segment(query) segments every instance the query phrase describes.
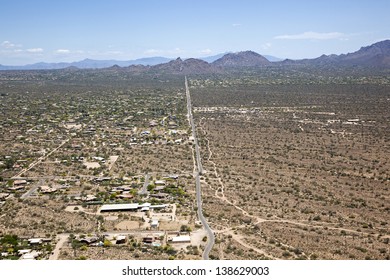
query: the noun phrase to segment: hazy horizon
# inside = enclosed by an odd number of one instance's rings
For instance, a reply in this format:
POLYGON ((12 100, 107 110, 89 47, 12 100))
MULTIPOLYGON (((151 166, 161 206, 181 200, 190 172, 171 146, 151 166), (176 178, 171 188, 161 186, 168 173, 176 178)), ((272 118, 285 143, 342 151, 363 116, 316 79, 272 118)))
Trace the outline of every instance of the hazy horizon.
MULTIPOLYGON (((54 61, 50 62, 44 61, 38 61, 33 63, 29 63, 16 65, 9 65, 1 64, 0 62, 0 65, 5 66, 16 67, 20 67, 24 66, 37 64, 41 63, 54 64, 68 63, 69 64, 76 63, 89 60, 96 61, 115 61, 120 62, 135 61, 139 60, 156 59, 160 58, 163 59, 167 59, 174 60, 179 58, 183 60, 194 58, 204 60, 208 60, 213 57, 217 57, 222 56, 229 53, 233 53, 235 52, 228 51, 226 52, 220 53, 208 56, 196 57, 188 57, 174 56, 170 57, 166 56, 148 56, 130 59, 109 59, 111 58, 103 59, 95 59, 87 57, 83 58, 79 60, 71 61, 54 61)), ((265 54, 259 54, 267 58, 271 58, 278 60, 283 60, 288 58, 282 58, 269 55, 265 54)), ((214 61, 219 58, 217 58, 212 61, 214 61)), ((249 51, 251 50, 246 50, 249 51)), ((269 60, 272 61, 274 60, 269 60)))

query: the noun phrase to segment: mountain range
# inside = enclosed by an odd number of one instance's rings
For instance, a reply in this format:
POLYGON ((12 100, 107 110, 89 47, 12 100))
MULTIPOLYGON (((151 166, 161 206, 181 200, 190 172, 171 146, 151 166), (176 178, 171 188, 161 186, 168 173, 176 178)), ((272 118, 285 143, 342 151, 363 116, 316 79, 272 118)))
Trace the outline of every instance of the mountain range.
MULTIPOLYGON (((137 65, 152 66, 168 62, 172 60, 172 58, 162 57, 149 57, 126 61, 114 60, 101 60, 85 59, 81 61, 73 62, 67 63, 69 62, 50 63, 42 62, 31 64, 24 65, 20 66, 14 66, 0 65, 0 70, 45 70, 62 69, 71 67, 75 67, 81 69, 94 69, 107 68, 116 65, 120 67, 127 67, 133 65, 137 65)), ((230 53, 223 53, 212 56, 204 57, 200 59, 206 62, 211 63, 230 53)), ((264 55, 270 61, 282 61, 282 59, 272 56, 264 55)))
POLYGON ((98 60, 86 59, 81 61, 70 63, 44 63, 44 62, 22 66, 4 66, 0 64, 0 70, 33 70, 74 68, 85 69, 97 69, 102 68, 121 69, 141 72, 146 70, 179 73, 207 73, 218 72, 228 68, 255 67, 262 67, 274 65, 302 65, 325 66, 329 65, 340 66, 388 67, 390 67, 390 40, 385 40, 359 49, 358 51, 346 54, 336 55, 323 55, 317 58, 296 60, 287 59, 283 60, 270 56, 264 56, 252 51, 247 51, 232 53, 227 53, 206 57, 199 59, 191 58, 183 60, 180 57, 174 60, 164 57, 152 57, 126 61, 112 60, 98 60))
POLYGON ((377 67, 390 67, 390 40, 384 40, 386 41, 381 41, 366 47, 361 47, 358 51, 346 54, 336 55, 335 54, 329 55, 323 55, 317 58, 313 59, 291 60, 285 60, 280 63, 283 64, 290 64, 294 65, 299 64, 314 65, 319 66, 323 65, 346 66, 354 66, 377 67))

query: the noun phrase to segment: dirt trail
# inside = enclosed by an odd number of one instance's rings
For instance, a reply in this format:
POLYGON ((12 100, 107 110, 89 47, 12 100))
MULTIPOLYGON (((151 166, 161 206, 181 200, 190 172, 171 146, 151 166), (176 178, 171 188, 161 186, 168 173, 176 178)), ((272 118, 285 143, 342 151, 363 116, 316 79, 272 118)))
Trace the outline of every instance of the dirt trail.
POLYGON ((266 252, 265 251, 253 246, 254 245, 247 244, 244 240, 245 237, 244 236, 240 234, 236 234, 233 229, 228 229, 221 232, 223 234, 230 235, 234 241, 235 240, 238 243, 244 247, 248 249, 251 249, 256 252, 260 254, 262 254, 271 259, 277 259, 275 260, 279 259, 275 257, 276 256, 271 255, 266 252))
POLYGON ((21 172, 11 178, 17 178, 22 176, 20 175, 22 175, 33 168, 34 167, 43 161, 59 149, 71 139, 69 138, 65 140, 60 144, 60 145, 51 151, 47 154, 38 158, 35 162, 31 163, 28 167, 22 170, 21 172))
MULTIPOLYGON (((211 163, 213 166, 214 174, 218 181, 220 185, 220 188, 217 188, 215 191, 215 196, 221 199, 225 199, 227 200, 224 193, 225 186, 222 181, 219 175, 218 174, 215 162, 211 160, 213 154, 210 148, 209 141, 210 140, 206 137, 203 138, 207 141, 207 145, 208 155, 207 162, 211 163)), ((202 118, 199 124, 199 126, 205 136, 205 131, 202 125, 202 118)))
POLYGON ((59 237, 59 240, 56 245, 53 251, 52 255, 50 255, 49 260, 58 260, 59 254, 60 256, 60 251, 64 244, 67 240, 69 238, 69 234, 61 234, 57 237, 59 237))
MULTIPOLYGON (((225 190, 225 185, 224 185, 222 180, 217 171, 216 165, 214 161, 211 160, 212 155, 212 151, 211 151, 208 138, 204 136, 203 138, 207 141, 207 147, 209 155, 207 161, 213 165, 214 173, 214 174, 220 185, 220 187, 219 188, 215 190, 215 194, 214 196, 219 199, 234 207, 238 210, 241 211, 244 216, 251 218, 256 220, 256 224, 257 223, 268 221, 264 219, 256 216, 251 215, 241 207, 237 206, 235 201, 231 201, 227 199, 224 192, 225 190)), ((202 121, 201 120, 199 126, 205 136, 205 131, 202 125, 202 121)), ((211 189, 211 187, 207 182, 203 181, 201 182, 205 184, 207 184, 211 189)))

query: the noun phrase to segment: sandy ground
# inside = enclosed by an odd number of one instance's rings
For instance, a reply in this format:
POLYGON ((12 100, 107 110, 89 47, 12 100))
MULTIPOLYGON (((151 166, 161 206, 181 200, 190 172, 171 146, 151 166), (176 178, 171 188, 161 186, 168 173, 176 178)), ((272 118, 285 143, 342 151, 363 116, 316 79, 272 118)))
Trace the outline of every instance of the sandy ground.
POLYGON ((207 238, 207 232, 202 228, 195 231, 191 232, 191 244, 194 245, 198 245, 206 243, 201 240, 206 236, 207 238))
POLYGON ((80 130, 82 128, 82 124, 64 124, 64 127, 67 129, 73 129, 80 130))
POLYGON ((70 205, 72 206, 67 206, 65 209, 65 211, 72 212, 85 212, 85 209, 80 205, 70 205), (78 207, 78 210, 75 210, 76 207, 78 207))
POLYGON ((114 221, 118 219, 118 216, 113 216, 115 215, 111 216, 108 216, 104 217, 105 220, 110 221, 114 221))
POLYGON ((119 230, 136 230, 140 228, 140 223, 137 221, 125 221, 118 223, 115 227, 119 230))
POLYGON ((160 224, 159 229, 162 230, 172 231, 176 231, 180 230, 182 223, 175 221, 169 221, 171 222, 165 221, 160 221, 160 224))
POLYGON ((150 219, 153 220, 166 221, 170 221, 174 220, 173 215, 168 213, 152 213, 150 219))
POLYGON ((100 164, 97 162, 84 162, 83 165, 85 165, 87 168, 88 169, 100 168, 100 164))
POLYGON ((109 159, 108 166, 109 164, 108 170, 111 170, 113 166, 119 157, 120 156, 110 156, 109 159))

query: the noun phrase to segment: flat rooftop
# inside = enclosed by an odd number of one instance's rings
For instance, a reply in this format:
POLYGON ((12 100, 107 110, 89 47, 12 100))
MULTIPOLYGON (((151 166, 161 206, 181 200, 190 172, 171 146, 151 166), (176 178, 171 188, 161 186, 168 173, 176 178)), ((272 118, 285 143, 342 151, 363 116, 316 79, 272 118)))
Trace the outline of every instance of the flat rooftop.
POLYGON ((100 209, 101 212, 116 211, 136 211, 144 209, 155 208, 164 208, 168 206, 166 205, 152 205, 149 203, 137 204, 139 203, 133 203, 131 204, 104 204, 100 209))

